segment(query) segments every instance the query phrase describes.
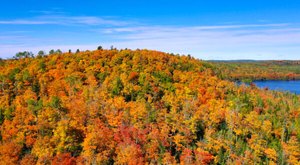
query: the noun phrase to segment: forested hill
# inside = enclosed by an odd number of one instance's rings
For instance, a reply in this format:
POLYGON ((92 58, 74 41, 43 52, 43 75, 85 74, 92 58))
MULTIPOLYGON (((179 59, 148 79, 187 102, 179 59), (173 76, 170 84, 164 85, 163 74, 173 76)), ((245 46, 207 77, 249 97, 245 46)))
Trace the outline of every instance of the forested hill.
POLYGON ((256 80, 300 80, 300 61, 290 61, 286 60, 270 61, 238 60, 236 61, 210 61, 215 67, 215 71, 219 76, 220 78, 225 79, 236 81, 240 81, 249 82, 256 80))
POLYGON ((217 65, 195 59, 188 56, 177 56, 155 51, 143 50, 98 50, 73 53, 55 53, 51 55, 33 57, 21 56, 15 60, 3 60, 0 65, 0 122, 1 126, 0 147, 0 164, 99 164, 243 164, 258 164, 262 162, 269 164, 296 164, 300 159, 300 110, 299 97, 295 95, 258 89, 254 86, 237 86, 232 82, 221 80, 216 72, 217 65))

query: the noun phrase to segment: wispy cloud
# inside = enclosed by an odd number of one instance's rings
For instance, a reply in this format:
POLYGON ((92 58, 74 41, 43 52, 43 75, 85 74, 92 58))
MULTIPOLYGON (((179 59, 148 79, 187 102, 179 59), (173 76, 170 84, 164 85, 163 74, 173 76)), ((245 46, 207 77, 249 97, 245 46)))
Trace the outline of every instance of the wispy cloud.
POLYGON ((33 13, 34 13, 46 15, 62 15, 67 13, 61 10, 63 9, 59 8, 53 8, 50 10, 31 10, 28 12, 33 13))
POLYGON ((232 46, 238 46, 234 44, 249 44, 253 45, 266 44, 272 44, 276 43, 281 44, 293 42, 300 42, 300 41, 297 37, 300 33, 300 28, 292 28, 287 24, 251 24, 249 25, 231 25, 209 26, 188 26, 184 27, 168 26, 150 26, 132 27, 110 28, 105 28, 98 31, 100 32, 109 35, 117 39, 122 40, 128 40, 132 41, 137 40, 143 40, 144 42, 147 40, 170 40, 171 43, 175 41, 182 42, 186 47, 188 43, 189 44, 200 44, 199 47, 205 45, 216 44, 213 46, 233 44, 232 46))
MULTIPOLYGON (((95 49, 98 44, 108 48, 113 45, 119 48, 129 48, 133 49, 140 48, 154 49, 169 52, 184 54, 190 54, 198 58, 205 59, 299 59, 300 45, 300 25, 288 23, 267 23, 263 22, 258 24, 234 24, 195 26, 174 26, 145 24, 115 18, 87 16, 69 16, 44 12, 45 15, 25 19, 5 20, 0 20, 0 25, 32 25, 28 27, 34 27, 40 25, 56 25, 51 27, 47 26, 47 30, 52 29, 51 34, 39 31, 38 27, 35 32, 26 34, 20 33, 0 33, 0 49, 2 54, 13 54, 18 51, 27 50, 37 51, 40 50, 61 49, 66 51, 69 49, 95 49), (58 26, 67 26, 67 28, 58 28, 58 26), (37 32, 38 35, 32 34, 37 32), (61 37, 63 33, 65 37, 61 37)), ((20 28, 20 32, 24 29, 20 28)))
POLYGON ((104 34, 114 37, 116 46, 134 48, 145 48, 156 49, 164 51, 182 53, 186 54, 189 53, 201 59, 238 59, 245 58, 249 59, 253 58, 258 59, 292 59, 299 58, 298 53, 300 50, 300 26, 293 24, 284 23, 282 24, 257 24, 235 25, 205 26, 186 26, 182 27, 174 26, 150 26, 128 27, 107 28, 98 31, 104 34))
POLYGON ((149 31, 161 30, 166 31, 176 31, 180 30, 182 31, 201 30, 211 30, 226 29, 230 30, 231 29, 253 28, 275 27, 285 27, 289 25, 290 24, 284 23, 280 23, 282 24, 253 24, 233 25, 224 25, 204 26, 188 26, 180 27, 160 26, 150 26, 126 27, 108 28, 103 31, 105 33, 124 32, 130 32, 149 31))
POLYGON ((0 21, 0 24, 15 25, 35 25, 50 24, 58 24, 55 22, 48 21, 32 20, 10 20, 6 21, 0 21))
POLYGON ((53 15, 42 15, 44 16, 40 16, 32 18, 22 19, 4 20, 0 20, 0 24, 5 25, 102 25, 119 26, 123 26, 128 24, 128 22, 124 21, 108 19, 103 18, 99 17, 89 16, 73 16, 53 15))

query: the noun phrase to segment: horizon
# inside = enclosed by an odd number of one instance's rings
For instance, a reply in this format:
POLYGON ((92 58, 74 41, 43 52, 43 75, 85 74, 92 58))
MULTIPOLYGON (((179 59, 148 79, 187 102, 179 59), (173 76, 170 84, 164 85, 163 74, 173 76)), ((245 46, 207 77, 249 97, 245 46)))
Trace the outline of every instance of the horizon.
POLYGON ((55 0, 41 4, 36 0, 28 0, 25 5, 11 1, 2 3, 4 7, 0 12, 0 58, 11 58, 19 51, 31 51, 35 53, 40 50, 48 51, 52 49, 60 49, 65 52, 70 49, 74 51, 78 49, 83 50, 94 50, 100 45, 107 49, 112 45, 119 49, 147 49, 179 54, 190 55, 198 59, 209 60, 299 60, 300 44, 300 25, 297 19, 300 14, 300 3, 290 0, 284 2, 277 0, 242 2, 236 0, 213 2, 196 2, 189 0, 184 2, 178 1, 153 1, 149 3, 145 1, 125 1, 101 2, 93 0, 87 2, 67 0, 63 2, 55 0))
MULTIPOLYGON (((222 60, 214 59, 206 59, 208 60, 198 58, 193 56, 191 56, 198 60, 200 60, 210 62, 240 62, 244 63, 259 62, 279 61, 283 61, 287 62, 292 61, 300 61, 300 59, 287 60, 285 59, 261 59, 226 59, 222 60)), ((25 52, 30 53, 34 56, 25 58, 33 58, 37 57, 39 52, 38 51, 44 51, 42 52, 46 54, 42 55, 45 57, 46 56, 56 55, 58 54, 54 52, 57 51, 62 51, 59 49, 52 49, 48 51, 41 50, 35 51, 37 52, 27 51, 22 51, 18 52, 13 56, 5 58, 2 58, 0 57, 1 60, 13 60, 22 59, 15 56, 15 55, 19 53, 23 53, 25 52), (52 53, 51 55, 50 51, 54 51, 53 55, 52 53)), ((119 51, 126 50, 135 51, 140 50, 157 51, 159 50, 143 49, 138 49, 140 48, 134 49, 127 48, 123 49, 119 49, 115 47, 113 47, 114 49, 119 51)), ((188 56, 191 54, 182 54, 169 52, 159 51, 160 52, 166 53, 171 55, 180 56, 188 56)), ((60 53, 59 54, 69 53, 69 51, 71 51, 71 53, 75 54, 77 50, 75 50, 69 49, 69 50, 63 51, 60 53)), ((83 50, 78 49, 80 52, 91 51, 89 52, 98 51, 98 49, 89 49, 83 50)), ((109 51, 113 49, 109 48, 105 48, 100 45, 97 45, 102 47, 102 51, 103 50, 109 51)))

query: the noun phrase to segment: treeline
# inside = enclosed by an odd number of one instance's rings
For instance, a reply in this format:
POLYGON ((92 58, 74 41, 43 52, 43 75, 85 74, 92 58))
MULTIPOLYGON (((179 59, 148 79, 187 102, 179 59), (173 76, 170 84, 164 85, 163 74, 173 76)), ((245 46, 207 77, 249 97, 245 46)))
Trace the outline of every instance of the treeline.
MULTIPOLYGON (((48 54, 44 51, 42 50, 38 51, 38 53, 36 55, 33 53, 29 51, 25 51, 16 53, 15 57, 14 55, 13 58, 14 59, 28 58, 32 58, 36 57, 40 58, 47 55, 60 54, 64 53, 59 49, 56 50, 52 49, 51 49, 48 54)), ((78 49, 77 48, 76 53, 78 53, 81 51, 78 49)), ((68 52, 68 53, 72 53, 72 52, 71 48, 68 52)))
POLYGON ((240 62, 218 62, 214 61, 216 62, 212 62, 215 66, 215 70, 221 79, 226 79, 230 80, 237 81, 249 82, 257 80, 299 80, 300 78, 300 61, 262 61, 240 62))
MULTIPOLYGON (((15 54, 15 56, 13 56, 13 59, 30 58, 35 58, 35 57, 39 58, 43 57, 47 55, 59 54, 63 54, 62 50, 58 49, 54 50, 55 49, 51 49, 47 54, 46 51, 41 50, 36 54, 35 54, 30 51, 22 51, 15 54)), ((98 45, 97 50, 103 50, 103 47, 98 45)), ((112 47, 111 45, 110 50, 116 50, 118 49, 113 46, 112 47)), ((80 49, 76 49, 75 53, 80 53, 80 49)), ((71 55, 72 51, 70 48, 68 51, 69 55, 70 53, 71 55)), ((127 50, 127 49, 128 48, 124 49, 127 50)))
POLYGON ((261 90, 253 86, 237 86, 232 82, 220 79, 217 71, 218 65, 213 64, 195 59, 189 56, 179 56, 156 51, 142 50, 106 50, 100 49, 95 51, 87 51, 75 53, 57 53, 46 56, 32 58, 25 56, 16 60, 4 60, 0 66, 0 164, 152 164, 297 164, 300 159, 300 105, 298 96, 285 93, 261 90))

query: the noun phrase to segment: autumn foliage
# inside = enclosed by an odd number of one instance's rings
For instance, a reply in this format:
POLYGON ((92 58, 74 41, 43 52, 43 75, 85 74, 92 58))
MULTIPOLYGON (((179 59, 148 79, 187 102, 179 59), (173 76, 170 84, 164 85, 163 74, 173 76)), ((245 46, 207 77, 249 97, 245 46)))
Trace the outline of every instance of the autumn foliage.
POLYGON ((261 90, 253 86, 238 86, 234 83, 226 80, 222 80, 216 65, 186 56, 182 56, 147 50, 106 50, 101 49, 94 51, 88 51, 73 53, 55 53, 47 56, 27 57, 16 60, 5 60, 0 62, 0 164, 144 164, 258 164, 262 162, 269 164, 295 164, 300 161, 300 105, 298 96, 279 92, 261 90))
POLYGON ((300 80, 300 61, 228 61, 224 62, 220 61, 214 61, 213 64, 215 70, 219 77, 223 79, 227 79, 237 81, 242 81, 248 83, 257 80, 300 80))

